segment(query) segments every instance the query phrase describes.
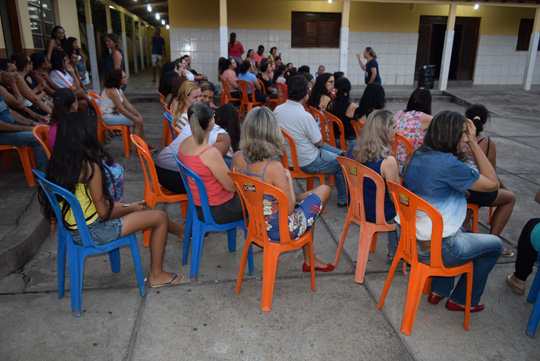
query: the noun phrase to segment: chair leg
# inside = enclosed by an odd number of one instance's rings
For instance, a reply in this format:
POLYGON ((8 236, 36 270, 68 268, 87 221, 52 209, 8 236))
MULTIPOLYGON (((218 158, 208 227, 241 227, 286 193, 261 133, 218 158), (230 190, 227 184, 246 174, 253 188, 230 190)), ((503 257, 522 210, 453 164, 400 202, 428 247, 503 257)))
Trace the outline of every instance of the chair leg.
POLYGON ((16 147, 17 150, 19 154, 23 168, 29 187, 34 187, 35 185, 33 174, 31 170, 32 169, 31 154, 32 153, 29 153, 34 151, 29 147, 16 147))
POLYGON ((182 264, 185 265, 187 264, 187 260, 192 237, 193 217, 192 213, 190 209, 188 209, 188 212, 185 226, 184 241, 183 251, 182 264))
MULTIPOLYGON (((311 285, 312 291, 316 291, 315 277, 314 254, 313 244, 312 241, 307 243, 310 261, 310 267, 311 285)), ((276 265, 277 267, 277 262, 276 265)))
POLYGON ((200 258, 201 258, 204 239, 205 228, 199 225, 193 227, 192 246, 191 254, 190 277, 191 282, 197 282, 200 263, 200 258))
POLYGON ((423 283, 425 280, 417 269, 412 269, 410 275, 406 299, 401 329, 401 332, 406 335, 410 336, 414 322, 417 310, 421 296, 423 288, 423 283))
POLYGON ((342 249, 344 244, 345 239, 349 229, 352 217, 352 215, 351 210, 349 210, 345 223, 340 240, 334 261, 334 267, 337 267, 342 249))
POLYGON ((392 282, 395 271, 396 271, 400 256, 399 251, 395 256, 385 282, 381 296, 380 300, 377 306, 379 310, 383 307, 385 299, 391 283, 392 282))
POLYGON ((182 218, 186 219, 187 218, 188 206, 188 201, 182 201, 180 202, 181 208, 181 212, 182 218))
POLYGON ((472 297, 473 277, 473 276, 473 271, 466 273, 467 279, 467 288, 466 299, 464 321, 464 328, 465 330, 469 330, 469 326, 470 312, 472 297))
POLYGON ((81 311, 82 289, 82 281, 84 262, 84 256, 81 256, 75 249, 68 257, 69 270, 70 280, 70 287, 71 301, 72 315, 76 317, 80 317, 82 315, 81 311))
POLYGON ((537 296, 540 291, 540 272, 537 271, 536 275, 531 286, 527 299, 528 304, 529 303, 533 303, 537 300, 537 296))
POLYGON ((65 279, 66 257, 66 241, 64 231, 59 230, 58 238, 57 261, 58 294, 58 298, 61 299, 64 297, 65 287, 65 279))
POLYGON ((309 191, 313 190, 314 186, 314 178, 312 177, 308 178, 306 178, 306 191, 309 191))
POLYGON ((374 253, 376 250, 377 240, 378 236, 378 232, 373 234, 372 239, 370 244, 370 248, 369 253, 374 253))
POLYGON ((263 274, 262 297, 262 304, 261 309, 266 312, 270 312, 271 308, 274 287, 278 261, 279 253, 275 254, 276 251, 273 250, 271 246, 264 249, 263 262, 263 274))
POLYGON ((241 290, 241 287, 243 279, 243 274, 244 276, 246 262, 249 255, 248 254, 250 251, 251 247, 251 243, 252 243, 250 239, 247 239, 243 249, 241 261, 239 269, 236 287, 235 292, 235 294, 239 294, 241 290))
POLYGON ((432 277, 429 277, 426 281, 424 286, 423 293, 426 294, 430 294, 431 292, 432 277))
POLYGON ((109 252, 109 256, 111 269, 113 273, 119 273, 121 269, 120 254, 119 248, 116 249, 109 252))
POLYGON ((130 155, 131 145, 131 143, 129 139, 129 128, 127 131, 124 129, 121 130, 122 134, 124 146, 125 156, 127 159, 130 155))
MULTIPOLYGON (((253 251, 253 249, 251 243, 249 246, 248 255, 248 269, 249 275, 253 275, 254 273, 253 251)), ((247 240, 248 232, 244 225, 243 229, 244 231, 244 239, 247 240)), ((247 245, 243 246, 246 247, 246 246, 247 245)))
POLYGON ((136 238, 134 234, 127 236, 130 237, 130 247, 134 264, 134 266, 139 287, 140 294, 143 298, 146 294, 143 274, 142 270, 141 261, 136 238))
POLYGON ((358 252, 357 256, 357 260, 355 278, 355 282, 359 283, 363 283, 369 252, 373 237, 377 235, 375 234, 369 224, 365 224, 360 231, 358 252))
POLYGON ((538 325, 540 321, 540 302, 536 301, 534 306, 528 323, 526 332, 529 337, 534 338, 538 325))
POLYGON ((236 228, 232 229, 227 231, 228 245, 229 252, 236 252, 236 228))

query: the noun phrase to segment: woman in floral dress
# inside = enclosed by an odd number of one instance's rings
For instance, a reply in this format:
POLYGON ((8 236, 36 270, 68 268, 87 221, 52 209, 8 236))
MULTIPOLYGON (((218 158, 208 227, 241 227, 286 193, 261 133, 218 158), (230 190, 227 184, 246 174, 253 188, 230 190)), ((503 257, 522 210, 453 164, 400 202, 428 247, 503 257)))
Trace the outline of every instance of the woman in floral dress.
MULTIPOLYGON (((266 107, 256 107, 250 111, 244 121, 240 144, 241 151, 236 152, 232 164, 233 171, 245 174, 260 179, 264 182, 281 189, 287 196, 289 203, 288 213, 289 217, 289 232, 292 239, 298 238, 313 227, 317 216, 329 198, 331 190, 329 186, 322 185, 309 192, 296 196, 294 192, 291 175, 288 169, 283 168, 281 162, 271 159, 281 155, 283 150, 284 142, 279 126, 271 110, 266 107)), ((271 241, 279 241, 279 226, 278 222, 280 208, 275 198, 270 195, 265 195, 263 205, 268 235, 271 241)), ((334 269, 333 264, 327 264, 315 257, 315 271, 327 272, 334 269)), ((308 245, 303 247, 304 258, 303 271, 310 272, 308 245)))

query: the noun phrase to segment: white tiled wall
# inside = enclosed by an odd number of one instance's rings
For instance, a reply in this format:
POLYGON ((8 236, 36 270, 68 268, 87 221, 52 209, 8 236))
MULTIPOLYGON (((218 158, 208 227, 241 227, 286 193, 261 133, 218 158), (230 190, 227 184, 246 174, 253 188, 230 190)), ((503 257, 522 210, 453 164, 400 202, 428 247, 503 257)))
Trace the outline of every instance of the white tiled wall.
MULTIPOLYGON (((501 84, 522 84, 528 51, 516 51, 518 36, 505 36, 481 35, 479 40, 474 77, 474 84, 490 84, 494 85, 501 84)), ((535 84, 540 84, 540 57, 537 56, 534 69, 532 83, 535 84)))
POLYGON ((364 84, 364 73, 361 69, 356 58, 356 54, 360 53, 361 57, 366 47, 372 47, 377 54, 381 79, 383 85, 412 85, 414 81, 414 70, 416 59, 416 52, 417 48, 418 34, 410 33, 387 33, 365 32, 350 32, 349 37, 349 50, 347 70, 347 76, 350 80, 352 84, 364 84))

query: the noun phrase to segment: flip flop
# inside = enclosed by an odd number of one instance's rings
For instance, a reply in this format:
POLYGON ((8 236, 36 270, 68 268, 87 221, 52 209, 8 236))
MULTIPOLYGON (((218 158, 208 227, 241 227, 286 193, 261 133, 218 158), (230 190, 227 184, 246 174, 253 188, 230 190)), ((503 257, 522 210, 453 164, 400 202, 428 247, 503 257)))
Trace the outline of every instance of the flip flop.
POLYGON ((504 248, 502 254, 503 257, 510 257, 514 256, 514 252, 510 249, 506 248, 504 248))
POLYGON ((184 277, 182 274, 179 275, 173 272, 174 276, 169 282, 155 285, 150 284, 150 288, 158 288, 162 287, 171 286, 179 284, 183 281, 184 277))

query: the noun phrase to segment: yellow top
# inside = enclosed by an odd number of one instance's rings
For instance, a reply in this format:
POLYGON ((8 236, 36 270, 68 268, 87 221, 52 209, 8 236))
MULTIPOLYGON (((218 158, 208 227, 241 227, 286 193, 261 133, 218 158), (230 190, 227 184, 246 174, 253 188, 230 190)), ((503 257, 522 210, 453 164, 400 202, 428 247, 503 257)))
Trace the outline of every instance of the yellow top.
MULTIPOLYGON (((79 202, 81 206, 84 216, 86 220, 86 224, 89 225, 98 219, 98 214, 94 204, 91 196, 88 189, 88 196, 86 186, 82 183, 77 183, 75 193, 75 195, 79 202)), ((71 207, 67 214, 65 219, 67 224, 73 229, 77 229, 75 219, 71 207)), ((59 205, 63 206, 63 202, 59 205)))

